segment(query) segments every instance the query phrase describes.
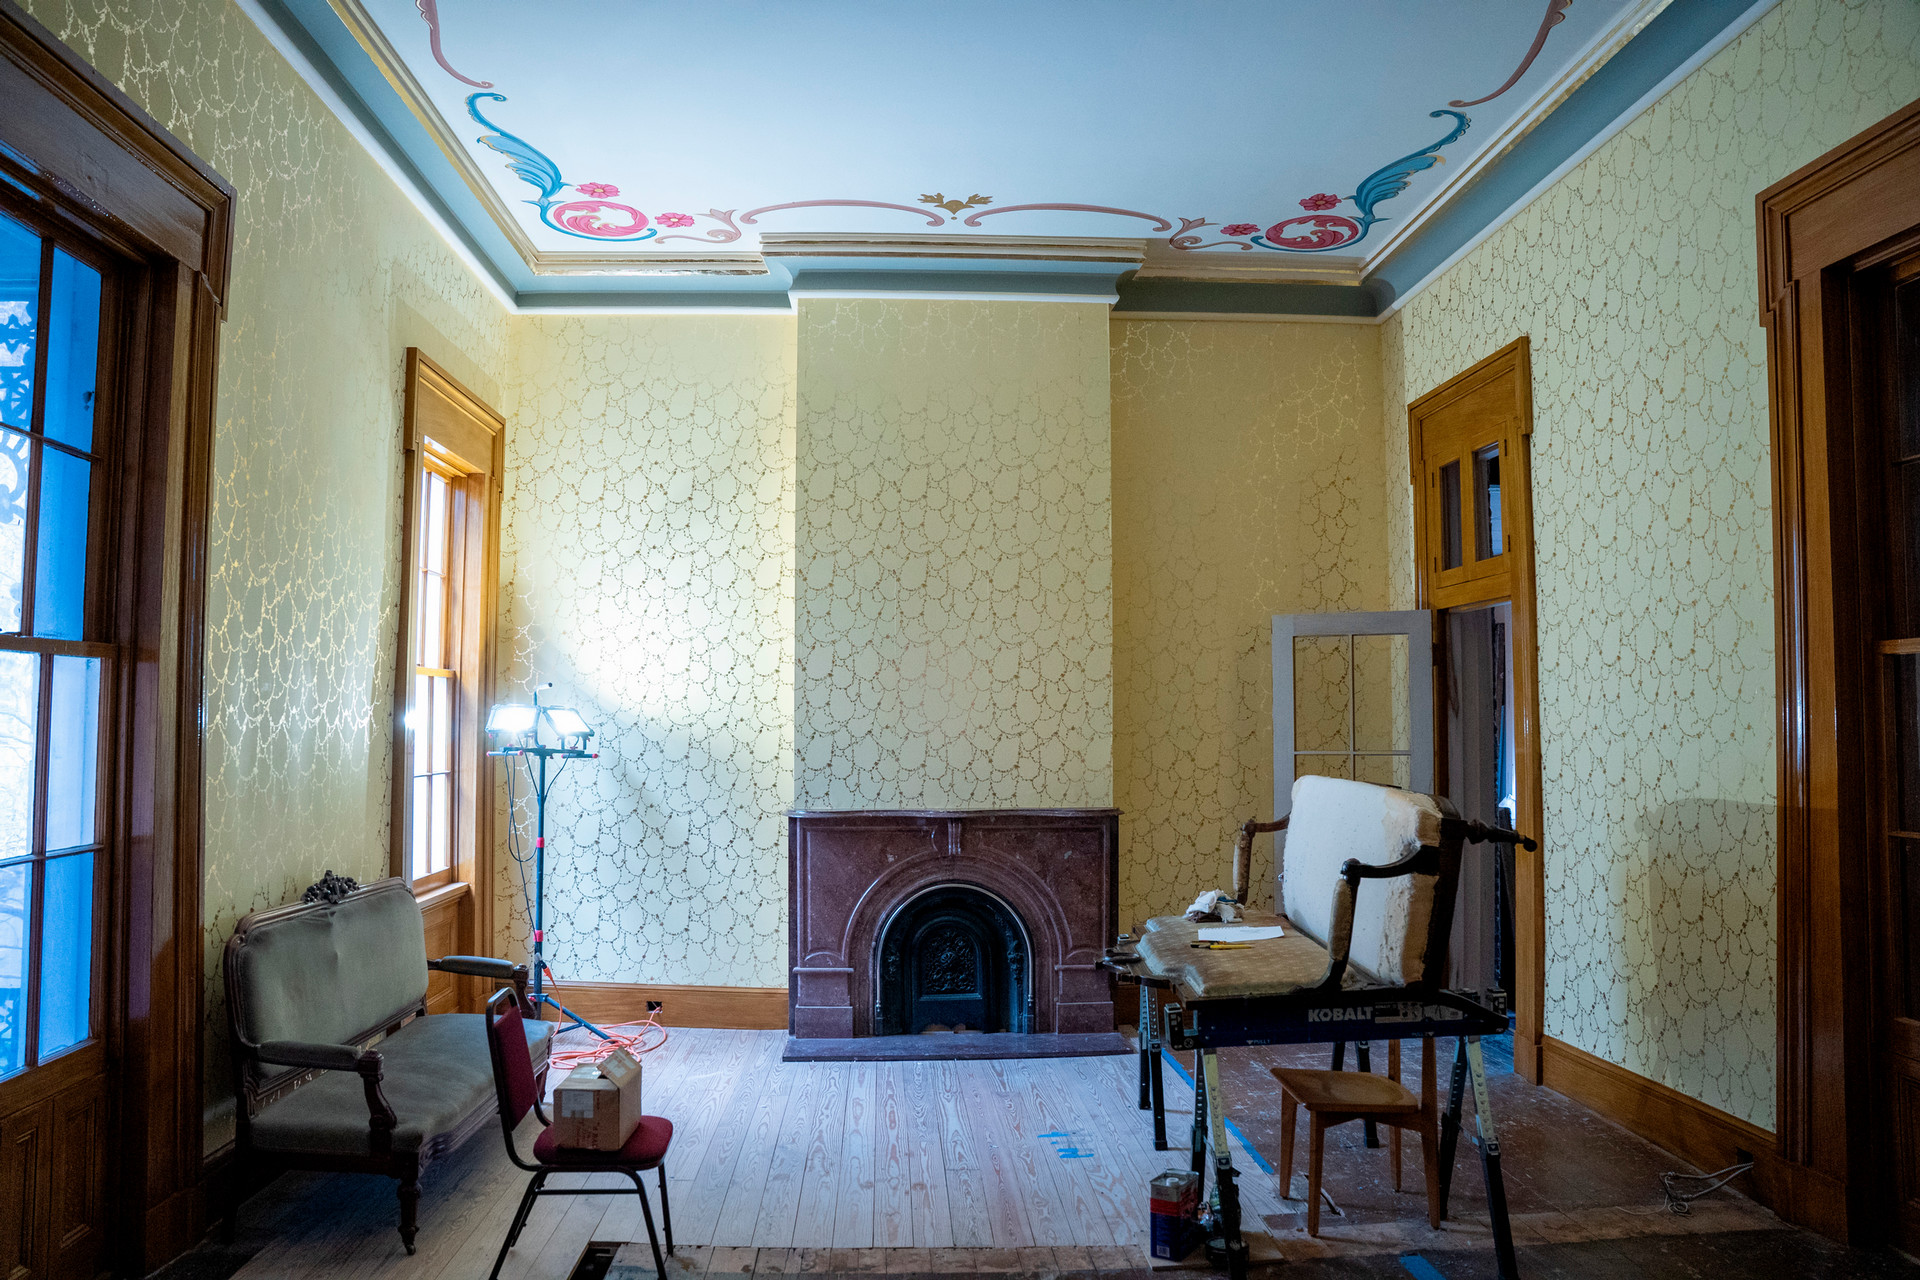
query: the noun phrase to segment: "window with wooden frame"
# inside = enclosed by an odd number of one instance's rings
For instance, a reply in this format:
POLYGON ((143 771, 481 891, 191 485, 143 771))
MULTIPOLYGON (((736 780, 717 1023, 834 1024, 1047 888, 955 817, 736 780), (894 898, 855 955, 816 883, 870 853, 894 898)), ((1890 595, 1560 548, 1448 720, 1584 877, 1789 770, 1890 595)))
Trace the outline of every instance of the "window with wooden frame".
POLYGON ((484 890, 490 865, 492 792, 483 727, 492 692, 499 510, 504 437, 504 419, 416 349, 408 349, 405 417, 407 486, 400 632, 397 648, 392 872, 407 879, 428 908, 429 946, 433 955, 470 947, 486 935, 488 921, 480 918, 491 898, 484 890), (442 921, 433 907, 462 900, 463 908, 442 921))

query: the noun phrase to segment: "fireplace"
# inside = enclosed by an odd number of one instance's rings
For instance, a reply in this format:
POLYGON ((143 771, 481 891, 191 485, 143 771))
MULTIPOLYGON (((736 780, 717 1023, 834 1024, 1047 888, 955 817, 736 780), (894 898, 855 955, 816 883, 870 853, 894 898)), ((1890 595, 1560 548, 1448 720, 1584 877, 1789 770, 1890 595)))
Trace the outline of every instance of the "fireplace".
POLYGON ((1097 963, 1117 929, 1117 810, 798 811, 790 815, 790 1033, 797 1039, 906 1035, 942 1029, 1069 1034, 1113 1031, 1112 987, 1097 963))
POLYGON ((920 1034, 930 1031, 1027 1032, 1031 1021, 1031 996, 1028 986, 1029 948, 1025 927, 1009 905, 973 885, 949 884, 926 890, 900 906, 884 926, 876 944, 878 956, 875 1010, 875 1034, 920 1034))

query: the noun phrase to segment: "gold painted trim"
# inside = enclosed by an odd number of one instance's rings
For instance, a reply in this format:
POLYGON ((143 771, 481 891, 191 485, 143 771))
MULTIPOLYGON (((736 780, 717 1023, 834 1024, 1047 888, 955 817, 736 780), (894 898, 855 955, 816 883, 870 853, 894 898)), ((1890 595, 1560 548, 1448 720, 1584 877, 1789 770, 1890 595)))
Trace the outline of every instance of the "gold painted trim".
POLYGON ((357 0, 328 0, 330 6, 412 113, 417 118, 527 265, 533 267, 540 253, 470 155, 378 25, 357 0))
POLYGON ((1616 18, 1612 26, 1595 37, 1584 52, 1491 138, 1487 146, 1471 160, 1451 171, 1427 201, 1385 235, 1364 258, 1364 267, 1377 265, 1439 214, 1452 198, 1522 140, 1665 9, 1673 0, 1639 0, 1616 18))

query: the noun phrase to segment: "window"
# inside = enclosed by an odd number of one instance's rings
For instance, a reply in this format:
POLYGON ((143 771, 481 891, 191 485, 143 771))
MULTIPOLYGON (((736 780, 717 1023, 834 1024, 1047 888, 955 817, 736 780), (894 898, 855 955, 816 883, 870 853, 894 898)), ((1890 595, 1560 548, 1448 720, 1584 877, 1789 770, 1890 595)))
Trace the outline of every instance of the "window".
MULTIPOLYGON (((492 805, 483 726, 491 695, 492 641, 502 423, 498 416, 420 353, 409 351, 406 421, 408 497, 402 627, 396 671, 396 745, 393 872, 406 877, 418 892, 480 884, 490 849, 492 805)), ((450 937, 487 936, 471 930, 486 923, 477 919, 447 924, 450 937)))
POLYGON ((114 648, 91 640, 89 607, 95 603, 93 516, 102 465, 94 437, 102 287, 100 271, 19 223, 0 215, 0 1076, 32 1067, 92 1039, 96 1020, 96 898, 103 851, 99 780, 102 694, 114 648))
POLYGON ((414 741, 412 772, 412 828, 409 838, 409 874, 417 884, 451 876, 452 861, 454 705, 459 672, 455 669, 448 615, 452 594, 448 579, 454 566, 449 515, 454 483, 461 477, 429 452, 418 476, 421 512, 414 636, 415 651, 412 698, 407 724, 414 741))

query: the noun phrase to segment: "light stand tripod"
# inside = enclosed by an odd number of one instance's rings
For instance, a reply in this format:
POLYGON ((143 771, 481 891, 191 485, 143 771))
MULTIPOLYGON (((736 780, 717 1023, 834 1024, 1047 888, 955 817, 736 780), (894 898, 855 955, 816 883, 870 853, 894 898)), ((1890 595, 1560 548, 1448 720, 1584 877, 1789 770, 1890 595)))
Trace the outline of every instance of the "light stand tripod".
POLYGON ((544 935, 544 835, 545 813, 551 781, 548 770, 550 760, 596 759, 598 754, 585 749, 592 732, 572 709, 542 705, 539 690, 553 687, 549 683, 535 690, 533 705, 501 704, 491 711, 486 727, 490 734, 515 735, 519 741, 488 753, 493 757, 518 758, 525 763, 536 809, 536 829, 534 845, 534 889, 532 897, 532 984, 527 998, 534 1008, 549 1007, 568 1020, 554 1034, 582 1027, 604 1040, 612 1039, 605 1031, 572 1011, 545 990, 544 935), (556 734, 558 745, 549 746, 540 737, 543 726, 556 734))

